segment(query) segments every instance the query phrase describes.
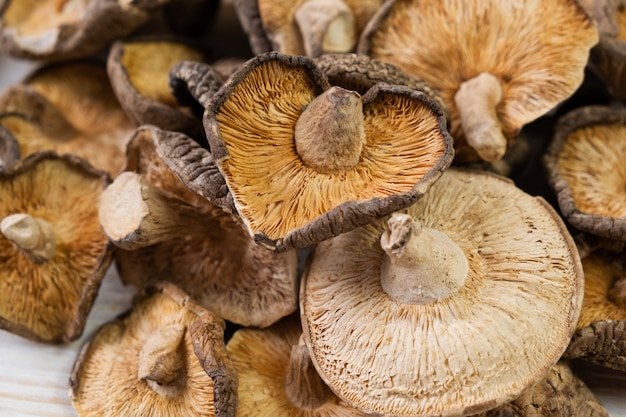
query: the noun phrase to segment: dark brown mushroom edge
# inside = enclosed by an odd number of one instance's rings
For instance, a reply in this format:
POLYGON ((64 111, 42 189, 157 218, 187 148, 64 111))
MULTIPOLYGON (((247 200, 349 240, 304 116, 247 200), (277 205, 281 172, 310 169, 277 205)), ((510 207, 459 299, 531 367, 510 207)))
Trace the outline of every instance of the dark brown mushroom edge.
POLYGON ((79 417, 103 416, 107 415, 130 416, 234 417, 237 401, 237 375, 227 355, 224 340, 224 321, 210 311, 198 305, 185 293, 171 284, 159 284, 146 289, 128 314, 102 326, 81 349, 73 368, 70 379, 70 399, 79 417))
POLYGON ((121 105, 129 116, 139 125, 152 124, 164 130, 177 131, 200 140, 205 139, 201 118, 191 113, 190 109, 180 105, 169 88, 169 74, 172 67, 179 62, 184 61, 205 62, 206 58, 201 50, 187 42, 177 39, 151 36, 116 41, 111 47, 107 62, 107 71, 114 91, 121 105))
POLYGON ((443 111, 424 93, 407 87, 378 83, 364 95, 329 84, 324 74, 309 58, 271 52, 251 59, 225 83, 209 102, 204 117, 204 125, 211 151, 233 197, 234 206, 226 209, 239 213, 257 243, 276 251, 306 246, 358 227, 417 201, 440 176, 453 159, 452 139, 447 131, 443 111))
MULTIPOLYGON (((43 150, 53 150, 60 154, 69 153, 85 159, 97 168, 107 171, 113 177, 122 170, 125 164, 125 153, 126 145, 135 129, 135 125, 127 116, 117 100, 110 85, 105 66, 101 63, 84 60, 50 64, 41 67, 22 82, 7 89, 0 98, 0 143, 17 143, 20 157, 24 157, 33 152, 43 150)), ((7 165, 12 161, 2 161, 7 165)))
POLYGON ((424 0, 392 0, 386 2, 368 24, 361 37, 357 52, 396 65, 409 74, 422 79, 440 92, 450 113, 450 132, 455 140, 456 164, 464 164, 480 160, 495 161, 502 157, 522 127, 546 113, 573 94, 582 82, 590 50, 599 40, 595 24, 575 0, 525 0, 512 3, 496 0, 473 2, 457 0, 451 2, 424 0))
POLYGON ((110 180, 106 173, 98 171, 81 159, 70 155, 60 157, 51 152, 38 152, 0 172, 0 193, 2 200, 0 207, 0 266, 0 328, 38 342, 63 343, 73 341, 81 335, 102 279, 111 262, 112 246, 98 222, 97 204, 100 196, 110 180))
POLYGON ((79 1, 37 0, 3 0, 0 9, 0 49, 17 57, 29 59, 46 60, 65 60, 89 55, 97 52, 109 45, 114 39, 127 35, 151 19, 159 8, 170 0, 161 0, 157 2, 149 0, 101 0, 79 1))
POLYGON ((250 37, 250 43, 256 55, 273 50, 292 55, 302 55, 314 57, 327 53, 344 53, 354 51, 359 35, 368 21, 382 4, 384 0, 294 0, 288 1, 266 0, 234 0, 240 18, 250 37))
POLYGON ((202 305, 210 308, 226 320, 240 325, 265 327, 297 310, 298 279, 297 272, 297 257, 294 249, 278 255, 255 244, 239 217, 224 211, 187 187, 165 161, 173 157, 184 158, 185 152, 194 141, 180 133, 164 131, 152 126, 144 126, 138 130, 128 146, 128 166, 103 193, 99 206, 100 221, 105 231, 114 244, 119 247, 115 259, 122 282, 138 289, 152 282, 163 280, 176 284, 202 305))
POLYGON ((322 382, 311 362, 306 348, 301 341, 301 326, 297 315, 292 315, 265 329, 238 329, 227 343, 227 351, 239 376, 239 403, 237 413, 238 417, 295 417, 299 416, 316 417, 366 417, 367 415, 349 406, 338 399, 322 382))
POLYGON ((370 414, 404 416, 461 416, 485 411, 514 400, 527 388, 539 382, 559 359, 569 343, 579 316, 583 294, 583 273, 576 247, 561 218, 544 199, 528 195, 505 178, 486 173, 450 168, 417 203, 386 218, 318 244, 302 277, 300 303, 304 339, 320 377, 337 396, 352 406, 370 414))
POLYGON ((548 183, 556 195, 561 213, 570 225, 579 230, 609 239, 626 241, 626 155, 626 109, 597 106, 587 106, 573 110, 560 118, 555 128, 555 134, 543 160, 548 176, 548 183))
POLYGON ((626 372, 626 251, 618 252, 600 250, 592 253, 582 260, 585 277, 585 291, 580 318, 576 327, 576 332, 563 356, 570 359, 579 358, 604 366, 626 372))

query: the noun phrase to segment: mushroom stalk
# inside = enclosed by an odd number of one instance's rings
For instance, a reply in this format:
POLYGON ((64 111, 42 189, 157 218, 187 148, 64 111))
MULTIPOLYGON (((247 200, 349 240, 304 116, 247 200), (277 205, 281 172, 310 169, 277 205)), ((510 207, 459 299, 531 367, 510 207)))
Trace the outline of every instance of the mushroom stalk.
POLYGON ((479 155, 484 161, 497 161, 505 154, 507 147, 507 141, 502 132, 496 111, 496 107, 502 99, 502 86, 496 77, 488 73, 482 73, 477 76, 462 83, 454 97, 461 121, 462 126, 467 142, 479 155))
POLYGON ((462 249, 445 234, 437 230, 425 227, 406 214, 394 213, 388 221, 388 228, 381 238, 381 245, 386 254, 383 260, 381 268, 381 284, 384 291, 391 297, 400 303, 409 304, 422 304, 433 303, 446 298, 454 294, 463 286, 469 271, 468 262, 462 249))
POLYGON ((320 408, 327 402, 329 391, 314 367, 307 348, 301 336, 299 344, 292 347, 289 368, 285 378, 285 388, 288 397, 293 404, 303 410, 311 411, 320 408))
POLYGON ((20 213, 11 215, 3 219, 0 225, 0 229, 3 235, 15 245, 27 256, 36 263, 43 263, 53 258, 55 252, 56 240, 54 230, 51 224, 42 219, 35 218, 27 214, 20 213))
POLYGON ((306 166, 320 173, 327 174, 336 174, 346 172, 358 164, 365 140, 363 117, 363 106, 359 93, 334 86, 314 99, 303 112, 296 123, 294 135, 297 152, 306 166))
POLYGON ((307 0, 295 11, 295 19, 300 29, 306 55, 310 57, 317 57, 326 53, 345 53, 350 51, 354 48, 357 39, 354 16, 352 10, 341 0, 307 0))
POLYGON ((171 324, 157 329, 148 337, 139 355, 138 372, 138 378, 144 381, 157 393, 164 396, 175 396, 184 389, 186 375, 184 371, 185 367, 185 363, 184 358, 179 348, 184 336, 186 328, 181 324, 171 324))
POLYGON ((626 309, 626 275, 616 280, 611 288, 608 293, 609 300, 622 309, 626 309))

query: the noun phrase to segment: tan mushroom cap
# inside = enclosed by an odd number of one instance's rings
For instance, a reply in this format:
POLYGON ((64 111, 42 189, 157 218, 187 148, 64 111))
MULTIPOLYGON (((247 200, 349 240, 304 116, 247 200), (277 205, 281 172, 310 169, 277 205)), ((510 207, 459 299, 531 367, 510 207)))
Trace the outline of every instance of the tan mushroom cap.
POLYGON ((0 98, 1 124, 14 138, 19 144, 21 157, 39 150, 53 150, 59 153, 68 153, 77 155, 87 160, 96 167, 115 175, 122 169, 125 163, 125 147, 135 127, 124 112, 112 91, 104 65, 94 62, 74 61, 65 63, 53 64, 43 67, 26 79, 23 83, 8 89, 0 98))
POLYGON ((269 53, 254 58, 225 83, 208 105, 204 121, 211 150, 233 197, 234 207, 257 242, 276 250, 305 246, 349 230, 416 201, 448 166, 452 157, 451 139, 445 127, 445 119, 439 108, 424 93, 404 87, 377 84, 361 98, 357 93, 328 85, 323 73, 308 58, 269 53))
POLYGON ((398 0, 386 2, 364 31, 359 43, 358 52, 396 65, 409 74, 418 77, 439 90, 450 112, 450 132, 455 139, 456 161, 460 163, 472 162, 478 159, 496 160, 502 157, 507 145, 524 125, 540 117, 574 93, 582 81, 590 50, 599 40, 594 23, 575 0, 525 0, 512 3, 497 0, 463 1, 398 0), (483 106, 475 114, 471 114, 478 106, 483 106))
POLYGON ((0 193, 2 200, 0 207, 1 230, 0 245, 0 327, 32 340, 57 343, 75 340, 82 334, 87 316, 91 308, 101 281, 111 261, 111 247, 97 220, 97 202, 109 179, 105 173, 95 170, 83 161, 71 156, 59 157, 51 153, 37 153, 28 157, 12 167, 0 172, 0 193))
POLYGON ((583 275, 575 245, 558 215, 543 199, 529 196, 504 178, 484 173, 449 169, 417 204, 391 216, 388 230, 384 219, 318 244, 302 281, 300 303, 304 336, 314 364, 323 380, 342 399, 365 412, 393 416, 466 415, 481 412, 514 399, 527 387, 539 381, 557 361, 567 346, 580 312, 583 292, 583 275), (407 220, 421 222, 421 229, 414 224, 406 235, 397 220, 407 220), (429 301, 427 295, 438 295, 429 301))
POLYGON ((237 415, 241 417, 366 417, 364 413, 346 405, 330 392, 325 392, 326 396, 325 403, 314 409, 304 409, 293 402, 288 391, 295 389, 295 384, 286 382, 288 377, 292 347, 298 345, 301 332, 301 328, 296 316, 290 316, 265 329, 238 329, 228 342, 227 351, 239 376, 239 401, 237 415))
POLYGON ((195 141, 179 133, 163 131, 153 126, 145 126, 138 129, 128 146, 128 171, 121 174, 105 192, 100 202, 100 220, 106 232, 116 245, 130 250, 117 250, 116 261, 122 281, 137 288, 159 280, 173 282, 203 305, 230 321, 241 325, 264 327, 297 310, 297 257, 294 250, 277 254, 255 244, 239 218, 208 202, 205 198, 188 188, 168 165, 172 159, 183 160, 189 149, 193 150, 195 141))
POLYGON ((149 290, 134 306, 130 314, 104 325, 83 347, 74 365, 70 381, 70 395, 73 407, 80 417, 111 415, 183 416, 234 416, 237 392, 237 377, 226 354, 223 336, 224 322, 209 311, 199 306, 175 286, 165 284, 149 290))
POLYGON ((549 183, 557 195, 560 210, 569 223, 577 229, 603 237, 617 240, 626 241, 626 167, 624 163, 626 156, 626 109, 615 109, 598 106, 589 106, 573 110, 559 120, 554 138, 543 160, 549 174, 549 183))

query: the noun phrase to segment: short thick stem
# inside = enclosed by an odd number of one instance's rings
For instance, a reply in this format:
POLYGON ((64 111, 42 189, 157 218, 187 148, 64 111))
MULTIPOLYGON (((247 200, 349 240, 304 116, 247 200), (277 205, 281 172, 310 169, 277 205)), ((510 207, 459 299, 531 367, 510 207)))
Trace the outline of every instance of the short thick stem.
POLYGON ((424 304, 437 302, 454 294, 464 285, 469 269, 468 262, 462 249, 445 234, 437 230, 424 227, 407 214, 395 213, 388 221, 388 228, 381 237, 381 245, 385 253, 381 268, 381 285, 387 294, 398 302, 406 304, 424 304))
POLYGON ((609 289, 608 297, 614 304, 623 309, 626 308, 626 276, 624 276, 615 281, 615 282, 610 290, 609 289))
POLYGON ((326 53, 348 53, 356 46, 357 36, 354 15, 351 9, 341 0, 307 0, 295 11, 295 19, 300 29, 306 55, 310 57, 317 57, 326 53))
POLYGON ((0 225, 0 229, 3 235, 24 253, 28 257, 35 262, 42 263, 52 259, 55 253, 56 242, 55 233, 52 225, 43 219, 35 218, 27 214, 20 213, 8 216, 1 221, 0 225))
POLYGON ((181 392, 186 382, 186 374, 184 370, 186 365, 183 355, 179 347, 183 341, 186 328, 179 323, 159 328, 152 333, 147 339, 139 355, 138 372, 138 378, 144 381, 156 392, 165 396, 174 396, 181 392))
POLYGON ((297 152, 306 166, 320 173, 327 174, 334 174, 346 172, 358 164, 365 141, 365 136, 363 118, 363 105, 358 93, 334 86, 313 100, 300 116, 296 124, 294 135, 297 152))
POLYGON ((495 109, 502 99, 502 88, 498 78, 488 73, 482 73, 477 76, 462 83, 455 96, 455 103, 459 113, 464 134, 467 142, 479 155, 485 161, 495 161, 499 159, 505 154, 507 147, 507 141, 502 131, 495 109))
POLYGON ((285 380, 285 388, 288 397, 294 405, 303 410, 314 410, 319 408, 326 403, 329 395, 329 391, 314 367, 307 348, 301 337, 299 344, 292 347, 290 365, 285 380))

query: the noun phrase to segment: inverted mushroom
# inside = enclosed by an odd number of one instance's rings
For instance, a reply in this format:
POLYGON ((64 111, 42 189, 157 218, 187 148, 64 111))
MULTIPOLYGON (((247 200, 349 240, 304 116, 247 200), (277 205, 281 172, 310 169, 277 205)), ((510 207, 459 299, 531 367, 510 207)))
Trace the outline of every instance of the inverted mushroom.
POLYGON ((73 368, 70 380, 70 395, 73 407, 80 417, 112 415, 231 417, 235 415, 237 400, 237 375, 227 355, 224 343, 224 323, 222 319, 194 302, 184 292, 172 285, 160 284, 145 289, 129 314, 106 324, 83 346, 73 368))
POLYGON ((42 342, 63 343, 73 341, 81 335, 102 279, 111 261, 112 246, 97 220, 97 201, 110 180, 108 176, 77 157, 69 156, 60 157, 49 152, 32 154, 15 165, 0 172, 0 193, 2 200, 0 207, 0 256, 2 260, 0 272, 0 327, 29 339, 42 342))
POLYGON ((449 169, 420 201, 406 209, 368 225, 318 244, 302 279, 300 301, 304 338, 315 366, 324 382, 343 400, 367 413, 398 416, 467 415, 484 411, 515 399, 526 388, 539 381, 558 360, 567 346, 579 316, 583 292, 583 274, 576 248, 558 214, 542 199, 529 196, 504 178, 484 173, 449 169))
POLYGON ((453 1, 393 0, 385 3, 364 30, 357 49, 358 53, 397 65, 406 72, 425 81, 440 92, 450 113, 450 132, 455 139, 456 163, 475 162, 478 158, 491 161, 500 159, 520 129, 526 124, 543 115, 573 94, 582 81, 590 50, 599 40, 595 25, 575 0, 528 0, 511 3, 499 1, 453 1))
POLYGON ((305 246, 350 230, 417 201, 448 166, 452 158, 451 138, 447 132, 442 111, 425 93, 407 87, 376 84, 362 98, 358 93, 338 87, 330 87, 323 73, 308 58, 269 53, 252 58, 226 82, 208 103, 204 118, 205 129, 211 151, 233 198, 234 205, 225 209, 239 214, 258 243, 276 251, 305 246))

